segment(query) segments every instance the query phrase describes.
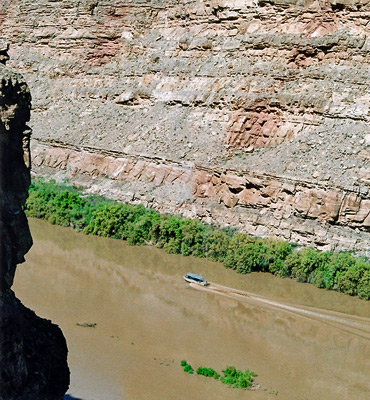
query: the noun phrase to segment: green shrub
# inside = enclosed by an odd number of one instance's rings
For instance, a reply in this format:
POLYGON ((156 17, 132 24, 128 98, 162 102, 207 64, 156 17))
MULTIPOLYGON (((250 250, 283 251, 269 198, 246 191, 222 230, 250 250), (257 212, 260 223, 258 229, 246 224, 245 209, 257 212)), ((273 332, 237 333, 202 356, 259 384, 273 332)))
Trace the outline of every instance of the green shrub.
POLYGON ((181 251, 181 243, 179 243, 179 241, 174 238, 170 238, 168 242, 164 244, 163 248, 167 254, 179 254, 181 251))
POLYGON ((187 363, 186 360, 182 360, 181 363, 180 363, 183 368, 184 366, 184 371, 190 374, 193 374, 193 369, 190 364, 187 363))
POLYGON ((159 220, 159 214, 151 210, 143 214, 134 214, 134 220, 126 223, 124 231, 125 231, 124 237, 125 237, 129 245, 139 245, 150 241, 152 237, 152 229, 154 222, 159 220))
POLYGON ((240 370, 236 370, 235 366, 227 366, 223 372, 224 376, 220 378, 221 382, 228 385, 228 386, 232 386, 238 388, 246 388, 252 386, 253 382, 253 378, 258 375, 252 371, 248 370, 248 369, 243 372, 240 370))
POLYGON ((32 217, 44 219, 54 224, 65 226, 71 225, 78 229, 84 226, 86 217, 89 213, 89 207, 88 203, 77 191, 70 187, 63 185, 56 185, 55 181, 46 182, 42 181, 31 182, 29 192, 29 196, 25 208, 26 215, 32 217))
MULTIPOLYGON (((223 375, 222 378, 213 368, 205 367, 197 367, 196 374, 208 377, 212 377, 217 380, 220 379, 222 383, 223 383, 236 388, 247 388, 253 385, 254 378, 257 374, 247 369, 244 373, 240 370, 238 370, 233 366, 228 366, 222 371, 223 375)), ((184 360, 181 361, 181 366, 184 367, 184 371, 193 374, 193 368, 184 360)))
POLYGON ((205 237, 205 242, 204 244, 206 253, 206 257, 212 260, 217 261, 223 262, 226 256, 229 243, 229 238, 226 233, 218 229, 213 228, 209 228, 206 232, 205 237))
POLYGON ((181 254, 185 256, 192 255, 196 257, 204 257, 205 255, 204 234, 206 229, 204 225, 200 222, 196 220, 186 219, 183 223, 181 232, 182 236, 181 247, 181 254))
POLYGON ((243 274, 255 271, 268 271, 278 276, 294 278, 302 282, 309 282, 319 287, 343 292, 350 295, 358 295, 361 299, 370 300, 370 265, 368 260, 357 258, 348 252, 321 252, 308 247, 297 251, 294 245, 280 240, 256 238, 237 231, 231 227, 219 229, 214 226, 205 225, 198 221, 170 215, 162 215, 153 210, 149 210, 141 205, 129 205, 115 202, 93 195, 85 196, 74 188, 64 183, 58 184, 54 181, 35 180, 31 182, 28 199, 25 206, 26 216, 44 219, 54 224, 73 227, 88 234, 127 240, 128 244, 135 245, 150 243, 171 253, 204 257, 223 262, 224 266, 243 274))
POLYGON ((359 281, 357 288, 357 293, 360 298, 364 300, 370 300, 370 270, 368 269, 366 270, 365 270, 362 276, 359 281))
POLYGON ((220 376, 214 369, 205 367, 198 367, 198 368, 196 371, 196 372, 198 375, 202 375, 208 377, 212 377, 217 380, 220 376))
POLYGON ((285 263, 285 270, 291 277, 296 279, 301 282, 305 282, 310 281, 314 279, 314 270, 322 270, 324 266, 328 261, 331 255, 330 253, 326 253, 320 252, 311 248, 305 248, 289 255, 285 263))
POLYGON ((235 270, 239 273, 245 274, 254 271, 265 271, 268 267, 268 258, 267 249, 262 239, 251 238, 244 234, 235 234, 230 241, 224 262, 224 266, 235 270))
POLYGON ((183 219, 179 217, 164 215, 157 221, 154 221, 151 232, 151 238, 153 242, 157 247, 164 248, 167 253, 179 254, 181 251, 182 231, 183 219))
POLYGON ((68 226, 72 224, 79 225, 83 226, 83 221, 81 221, 85 216, 84 209, 86 205, 86 200, 80 197, 77 193, 73 193, 69 191, 63 191, 63 192, 56 194, 54 198, 50 202, 50 209, 51 213, 48 219, 51 223, 60 225, 64 226, 68 226))
POLYGON ((193 370, 194 371, 191 365, 190 364, 186 364, 184 368, 184 372, 186 372, 190 374, 193 374, 193 370))
POLYGON ((350 253, 346 252, 336 252, 338 253, 329 252, 330 256, 327 261, 317 271, 314 278, 313 282, 316 286, 321 287, 328 289, 337 289, 338 279, 342 272, 346 270, 355 264, 356 260, 350 253))
POLYGON ((293 250, 291 245, 287 242, 280 240, 267 240, 266 242, 268 261, 268 268, 269 272, 279 276, 283 277, 290 276, 285 269, 285 260, 291 255, 293 250))
POLYGON ((337 275, 336 284, 335 288, 339 291, 348 294, 353 295, 357 295, 357 288, 363 272, 363 269, 361 268, 361 264, 356 262, 352 265, 346 270, 342 272, 337 275))
POLYGON ((87 226, 85 227, 83 231, 85 234, 89 234, 106 237, 120 238, 124 238, 124 227, 129 219, 131 213, 129 212, 131 211, 127 206, 123 205, 106 204, 98 204, 92 212, 92 215, 87 226))

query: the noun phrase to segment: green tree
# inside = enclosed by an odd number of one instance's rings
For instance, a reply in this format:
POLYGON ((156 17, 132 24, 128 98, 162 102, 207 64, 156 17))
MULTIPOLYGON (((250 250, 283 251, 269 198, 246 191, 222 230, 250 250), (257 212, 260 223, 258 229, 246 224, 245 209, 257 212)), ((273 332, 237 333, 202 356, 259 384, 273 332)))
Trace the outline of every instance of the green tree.
POLYGON ((370 274, 369 265, 367 265, 367 268, 363 273, 358 283, 357 290, 358 295, 361 299, 366 300, 370 300, 370 274))
POLYGON ((239 273, 245 274, 254 271, 263 271, 267 270, 269 261, 268 258, 267 249, 262 239, 255 239, 243 234, 235 234, 231 240, 229 246, 224 262, 224 266, 235 270, 239 273))
POLYGON ((181 254, 185 256, 192 255, 196 257, 205 257, 205 246, 204 239, 206 227, 199 221, 190 219, 185 219, 182 228, 182 235, 181 250, 181 254))
POLYGON ((217 261, 223 262, 226 256, 229 243, 229 238, 226 233, 220 230, 213 228, 209 228, 205 234, 205 242, 204 244, 206 252, 206 257, 212 260, 217 261))
POLYGON ((351 254, 347 252, 339 252, 335 253, 331 252, 328 252, 326 262, 319 266, 314 273, 314 277, 312 281, 316 286, 328 289, 337 289, 338 277, 346 270, 353 266, 355 262, 355 258, 351 254))
POLYGON ((284 277, 289 276, 288 272, 285 269, 285 261, 292 253, 292 247, 289 242, 284 241, 280 240, 275 240, 269 239, 271 240, 266 240, 267 253, 268 261, 268 271, 276 275, 284 277))
POLYGON ((296 279, 301 282, 305 282, 310 281, 314 278, 314 271, 317 269, 323 269, 323 267, 327 262, 331 255, 330 253, 323 253, 313 249, 314 248, 305 248, 291 254, 286 260, 285 268, 288 274, 290 270, 291 277, 296 279))

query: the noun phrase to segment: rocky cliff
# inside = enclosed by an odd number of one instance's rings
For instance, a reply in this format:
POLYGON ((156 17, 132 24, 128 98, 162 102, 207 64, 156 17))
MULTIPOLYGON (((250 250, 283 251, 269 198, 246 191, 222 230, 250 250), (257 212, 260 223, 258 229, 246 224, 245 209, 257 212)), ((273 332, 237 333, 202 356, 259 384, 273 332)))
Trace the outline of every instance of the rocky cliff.
POLYGON ((26 124, 30 118, 31 96, 27 85, 22 77, 5 67, 4 63, 7 59, 7 44, 0 40, 0 372, 0 400, 62 400, 69 384, 69 372, 67 364, 67 349, 66 342, 60 329, 49 321, 40 318, 17 299, 11 289, 17 264, 22 263, 25 255, 32 245, 32 240, 23 208, 27 197, 30 180, 30 169, 29 140, 30 130, 26 124))
POLYGON ((32 125, 34 132, 32 144, 34 158, 33 169, 35 174, 67 178, 94 191, 126 201, 139 202, 163 211, 175 212, 223 224, 230 224, 256 235, 275 236, 324 249, 328 248, 366 250, 370 239, 370 97, 369 70, 370 48, 370 5, 368 1, 346 0, 337 1, 285 0, 189 0, 185 1, 117 0, 12 0, 0 4, 0 31, 11 43, 12 62, 21 68, 34 94, 32 125))

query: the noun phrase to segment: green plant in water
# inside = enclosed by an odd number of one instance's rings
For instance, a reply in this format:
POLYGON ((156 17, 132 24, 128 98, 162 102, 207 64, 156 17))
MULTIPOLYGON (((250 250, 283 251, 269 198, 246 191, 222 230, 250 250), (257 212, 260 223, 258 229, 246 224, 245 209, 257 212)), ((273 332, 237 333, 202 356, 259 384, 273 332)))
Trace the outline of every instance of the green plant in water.
MULTIPOLYGON (((220 374, 212 368, 199 366, 196 371, 196 374, 201 375, 208 377, 212 377, 217 380, 219 380, 223 383, 236 388, 247 388, 252 386, 254 378, 258 375, 252 371, 248 369, 243 372, 241 370, 237 370, 234 366, 227 366, 222 372, 224 376, 220 376, 220 374)), ((193 374, 193 368, 184 360, 181 361, 181 366, 184 367, 184 371, 193 374)))
POLYGON ((198 367, 198 368, 196 371, 196 372, 198 375, 202 375, 208 377, 212 377, 217 380, 220 376, 221 375, 214 370, 215 369, 204 367, 198 367))
POLYGON ((193 374, 193 369, 191 365, 187 364, 186 366, 185 364, 184 371, 185 372, 186 372, 190 374, 193 374))
POLYGON ((186 362, 186 360, 182 360, 180 364, 181 364, 182 367, 184 367, 184 372, 186 372, 190 374, 193 374, 193 370, 194 371, 191 365, 186 362))
POLYGON ((221 382, 230 386, 238 388, 246 388, 252 386, 253 382, 253 378, 258 375, 254 372, 248 369, 243 372, 240 370, 236 370, 235 366, 227 366, 223 372, 224 376, 220 378, 221 382))

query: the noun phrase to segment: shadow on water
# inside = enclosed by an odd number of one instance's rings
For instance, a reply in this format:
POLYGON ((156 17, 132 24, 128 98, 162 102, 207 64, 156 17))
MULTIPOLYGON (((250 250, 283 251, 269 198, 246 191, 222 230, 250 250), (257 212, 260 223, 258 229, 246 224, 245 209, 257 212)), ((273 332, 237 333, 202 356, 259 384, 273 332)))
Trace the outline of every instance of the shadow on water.
POLYGON ((64 397, 64 400, 83 400, 85 399, 78 398, 68 394, 67 393, 64 397))

